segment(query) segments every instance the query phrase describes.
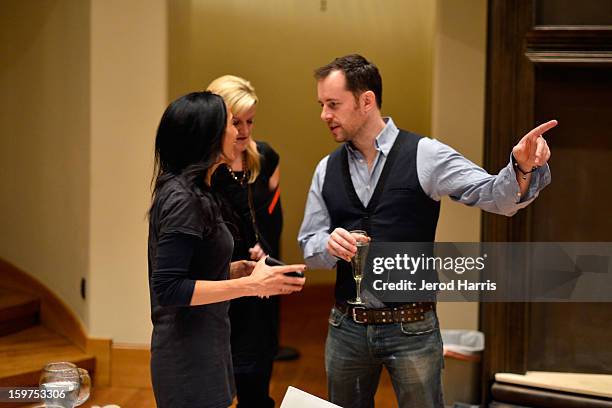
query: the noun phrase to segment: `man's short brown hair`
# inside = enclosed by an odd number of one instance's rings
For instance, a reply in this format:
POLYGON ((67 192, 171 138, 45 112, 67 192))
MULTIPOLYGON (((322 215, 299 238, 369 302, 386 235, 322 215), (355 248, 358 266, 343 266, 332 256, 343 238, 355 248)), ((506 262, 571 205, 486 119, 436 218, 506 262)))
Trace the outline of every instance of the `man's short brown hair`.
POLYGON ((346 79, 346 87, 348 91, 352 92, 357 100, 360 94, 366 91, 371 91, 375 94, 377 106, 380 109, 382 105, 382 79, 377 67, 362 56, 357 54, 351 54, 342 57, 338 57, 328 64, 315 70, 314 74, 315 78, 319 81, 327 77, 332 71, 342 71, 346 79))

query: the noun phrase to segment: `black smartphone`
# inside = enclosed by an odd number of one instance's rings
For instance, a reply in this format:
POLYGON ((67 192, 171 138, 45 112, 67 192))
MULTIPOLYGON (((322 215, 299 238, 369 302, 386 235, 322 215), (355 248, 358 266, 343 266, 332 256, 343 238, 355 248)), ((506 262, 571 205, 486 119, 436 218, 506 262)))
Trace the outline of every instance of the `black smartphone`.
MULTIPOLYGON (((265 263, 269 266, 282 266, 286 265, 286 264, 279 260, 270 256, 267 256, 265 263)), ((299 271, 291 271, 293 272, 289 272, 285 273, 286 276, 297 277, 304 277, 304 276, 303 272, 299 271)))

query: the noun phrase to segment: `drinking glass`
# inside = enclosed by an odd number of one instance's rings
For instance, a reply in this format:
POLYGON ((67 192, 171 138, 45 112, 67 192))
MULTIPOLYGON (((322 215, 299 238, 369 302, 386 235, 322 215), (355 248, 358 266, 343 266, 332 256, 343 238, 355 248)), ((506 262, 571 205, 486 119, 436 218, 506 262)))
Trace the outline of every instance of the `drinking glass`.
MULTIPOLYGON (((362 278, 366 263, 369 249, 369 243, 367 240, 363 241, 357 240, 356 244, 357 250, 355 256, 351 260, 353 277, 356 283, 356 299, 347 301, 350 305, 366 305, 362 301, 360 294, 361 290, 360 290, 362 278)), ((362 230, 353 230, 348 232, 356 237, 359 236, 368 237, 367 233, 362 230)))
POLYGON ((91 380, 87 371, 69 362, 53 362, 45 365, 42 371, 39 384, 41 393, 44 397, 45 406, 72 408, 83 404, 89 397, 91 385, 91 380))

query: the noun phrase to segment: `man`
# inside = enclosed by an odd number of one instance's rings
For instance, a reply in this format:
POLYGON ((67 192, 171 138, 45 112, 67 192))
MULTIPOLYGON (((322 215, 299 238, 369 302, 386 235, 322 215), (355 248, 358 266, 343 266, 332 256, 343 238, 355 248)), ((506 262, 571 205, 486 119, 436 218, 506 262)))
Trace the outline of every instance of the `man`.
POLYGON ((354 308, 346 302, 355 297, 355 285, 351 272, 350 259, 356 252, 356 239, 364 239, 347 232, 356 229, 365 230, 374 242, 434 242, 441 196, 447 195, 456 201, 488 211, 509 216, 529 204, 550 181, 548 165, 550 150, 541 135, 556 125, 556 121, 547 122, 525 135, 513 149, 510 163, 494 177, 441 142, 398 129, 391 118, 383 118, 380 111, 382 103, 382 81, 376 66, 359 55, 349 55, 337 59, 315 71, 319 103, 322 107, 321 118, 328 126, 336 142, 344 144, 318 163, 312 182, 298 239, 309 268, 337 268, 335 295, 337 302, 331 312, 325 359, 330 401, 343 407, 372 407, 381 369, 384 365, 389 372, 400 407, 443 407, 440 376, 443 363, 441 338, 434 303, 384 304, 370 296, 365 308, 354 308))

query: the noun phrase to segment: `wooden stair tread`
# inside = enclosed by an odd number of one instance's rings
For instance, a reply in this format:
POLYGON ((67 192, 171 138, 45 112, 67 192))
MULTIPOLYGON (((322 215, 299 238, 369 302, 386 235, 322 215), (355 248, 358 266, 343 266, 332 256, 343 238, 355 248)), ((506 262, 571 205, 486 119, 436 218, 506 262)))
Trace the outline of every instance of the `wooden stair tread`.
POLYGON ((37 325, 40 319, 40 299, 34 295, 16 290, 5 288, 0 288, 0 336, 7 335, 37 325))
POLYGON ((2 309, 29 302, 38 300, 38 297, 32 294, 27 293, 12 289, 0 287, 0 309, 2 309))
POLYGON ((4 288, 0 288, 0 320, 4 318, 11 318, 12 311, 30 307, 30 305, 34 305, 37 312, 39 304, 39 299, 34 295, 22 292, 4 288))
POLYGON ((89 370, 95 368, 95 358, 88 354, 63 337, 44 327, 39 325, 0 338, 0 378, 0 386, 10 385, 27 385, 23 381, 30 383, 34 382, 43 366, 47 363, 53 361, 69 361, 89 370), (14 384, 11 381, 18 381, 14 384))

